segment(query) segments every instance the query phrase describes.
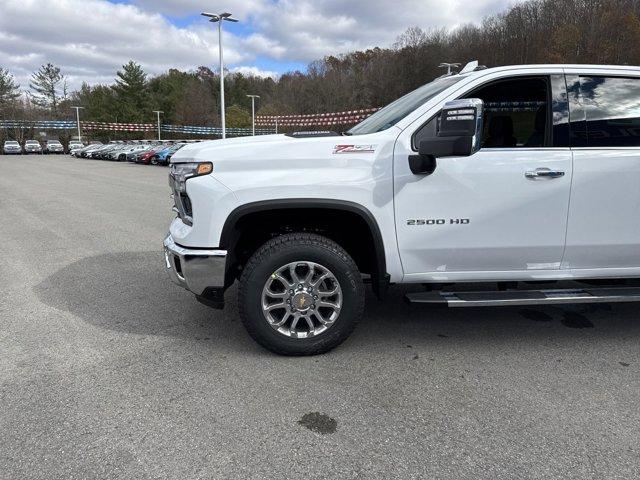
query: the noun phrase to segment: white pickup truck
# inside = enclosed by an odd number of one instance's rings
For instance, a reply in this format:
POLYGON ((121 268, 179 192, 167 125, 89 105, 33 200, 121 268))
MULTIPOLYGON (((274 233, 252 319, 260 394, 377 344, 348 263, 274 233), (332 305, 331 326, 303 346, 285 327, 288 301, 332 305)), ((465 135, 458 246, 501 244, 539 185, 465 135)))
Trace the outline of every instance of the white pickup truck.
POLYGON ((238 279, 238 310, 248 331, 261 345, 280 354, 303 355, 325 352, 348 338, 362 315, 367 281, 381 297, 389 284, 418 283, 428 288, 406 295, 409 302, 461 306, 639 301, 640 289, 621 280, 640 277, 640 68, 615 66, 545 65, 515 66, 486 69, 472 62, 457 74, 441 77, 388 105, 341 136, 327 132, 238 138, 188 145, 173 156, 170 177, 177 215, 165 240, 166 267, 173 281, 194 293, 201 302, 220 309, 224 304, 224 291, 238 279), (573 281, 570 288, 539 289, 539 283, 573 281), (495 289, 476 288, 481 283, 496 282, 495 289))

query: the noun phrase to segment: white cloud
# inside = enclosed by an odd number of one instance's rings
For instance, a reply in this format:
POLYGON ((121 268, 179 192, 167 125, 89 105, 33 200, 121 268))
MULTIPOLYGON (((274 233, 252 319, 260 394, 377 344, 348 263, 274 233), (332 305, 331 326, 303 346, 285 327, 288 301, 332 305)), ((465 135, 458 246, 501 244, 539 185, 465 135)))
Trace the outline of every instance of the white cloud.
POLYGON ((268 9, 270 5, 270 0, 225 0, 222 2, 213 2, 210 0, 132 0, 135 4, 150 11, 157 11, 161 13, 179 17, 183 17, 204 12, 222 13, 222 11, 227 11, 233 13, 234 17, 245 20, 251 15, 260 13, 268 9))
POLYGON ((231 69, 231 73, 240 73, 246 76, 254 76, 266 78, 269 77, 275 79, 279 76, 278 72, 265 70, 260 69, 254 66, 240 66, 231 69))
MULTIPOLYGON (((174 27, 162 15, 146 12, 135 6, 108 3, 103 0, 58 0, 51 2, 40 0, 4 0, 0 20, 0 64, 14 73, 23 88, 27 87, 30 74, 44 62, 51 62, 62 67, 63 72, 69 76, 72 86, 78 86, 83 80, 95 84, 97 79, 110 81, 122 64, 132 59, 142 64, 146 71, 152 74, 160 73, 172 67, 188 70, 201 65, 216 65, 218 52, 217 33, 205 23, 188 29, 174 27)), ((233 47, 240 43, 229 36, 230 45, 225 47, 225 60, 231 64, 237 64, 251 59, 252 55, 233 47)))
POLYGON ((499 12, 514 2, 510 0, 395 0, 391 3, 387 0, 279 0, 262 14, 253 20, 258 31, 275 45, 274 50, 281 47, 286 49, 285 57, 292 60, 307 61, 328 55, 377 46, 390 46, 408 27, 417 26, 426 29, 443 27, 452 28, 459 25, 472 22, 478 23, 487 14, 499 12))
MULTIPOLYGON (((43 63, 50 62, 60 66, 69 79, 72 87, 77 87, 83 80, 91 83, 110 82, 119 68, 130 59, 141 63, 147 72, 157 75, 171 67, 188 70, 203 64, 214 68, 218 63, 217 31, 213 25, 200 19, 185 27, 176 27, 166 17, 188 19, 202 11, 214 8, 210 0, 133 0, 133 5, 111 3, 105 0, 3 0, 0 18, 0 65, 12 71, 23 88, 27 88, 30 74, 43 63)), ((463 23, 479 21, 484 15, 499 12, 514 1, 508 0, 396 0, 392 3, 386 0, 226 0, 215 5, 231 12, 242 21, 244 36, 236 36, 225 30, 225 63, 234 71, 253 72, 267 76, 278 75, 273 71, 264 71, 254 66, 257 59, 279 62, 309 62, 327 55, 376 46, 389 46, 408 27, 453 27, 463 23)))
MULTIPOLYGON (((226 0, 217 4, 251 27, 256 32, 243 40, 242 46, 249 51, 281 60, 308 62, 329 55, 377 46, 390 46, 408 27, 417 26, 425 29, 442 27, 451 28, 467 23, 478 23, 487 15, 497 13, 520 0, 374 0, 226 0)), ((154 11, 160 11, 176 16, 182 16, 212 8, 210 0, 134 0, 137 4, 154 11)))

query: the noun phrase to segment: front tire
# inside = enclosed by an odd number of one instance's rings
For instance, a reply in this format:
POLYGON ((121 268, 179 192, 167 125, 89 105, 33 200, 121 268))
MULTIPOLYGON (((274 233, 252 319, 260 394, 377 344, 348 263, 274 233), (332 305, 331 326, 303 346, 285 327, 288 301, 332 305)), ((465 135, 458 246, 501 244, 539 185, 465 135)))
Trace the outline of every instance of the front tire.
POLYGON ((264 347, 278 354, 295 356, 320 354, 331 350, 348 338, 361 318, 364 307, 364 287, 360 273, 354 261, 344 249, 334 241, 316 234, 295 233, 279 236, 269 241, 259 248, 248 261, 241 276, 238 292, 238 306, 241 319, 250 336, 264 347))

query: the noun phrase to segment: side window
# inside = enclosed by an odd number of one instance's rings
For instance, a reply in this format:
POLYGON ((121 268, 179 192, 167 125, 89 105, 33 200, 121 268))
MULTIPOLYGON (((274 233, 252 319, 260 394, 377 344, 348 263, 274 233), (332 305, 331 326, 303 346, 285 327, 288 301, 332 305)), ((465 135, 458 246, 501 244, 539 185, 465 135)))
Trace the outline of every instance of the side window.
MULTIPOLYGON (((551 145, 549 97, 548 77, 528 77, 502 80, 487 84, 467 94, 462 98, 479 98, 483 100, 485 108, 485 114, 482 144, 482 148, 524 148, 543 147, 551 145)), ((414 147, 418 146, 421 140, 435 136, 438 128, 438 117, 436 116, 420 128, 414 137, 414 147)))
POLYGON ((634 78, 606 77, 593 76, 580 78, 580 88, 586 119, 586 134, 589 147, 640 147, 640 79, 634 78))
POLYGON ((470 93, 465 97, 482 99, 485 105, 485 116, 483 133, 482 148, 511 148, 522 147, 526 148, 550 146, 548 95, 548 82, 545 76, 536 78, 522 78, 497 81, 470 93))

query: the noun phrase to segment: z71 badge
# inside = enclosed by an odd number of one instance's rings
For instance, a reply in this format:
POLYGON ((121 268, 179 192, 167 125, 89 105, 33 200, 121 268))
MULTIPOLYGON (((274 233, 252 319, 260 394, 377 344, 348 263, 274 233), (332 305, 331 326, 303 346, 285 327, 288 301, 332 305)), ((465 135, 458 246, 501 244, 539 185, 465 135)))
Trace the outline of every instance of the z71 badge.
POLYGON ((466 225, 470 223, 470 220, 465 218, 453 218, 449 219, 407 219, 407 226, 421 226, 425 225, 429 226, 432 225, 443 225, 447 224, 454 225, 466 225))
POLYGON ((361 153, 374 153, 375 151, 376 145, 335 145, 334 147, 333 154, 361 153))

